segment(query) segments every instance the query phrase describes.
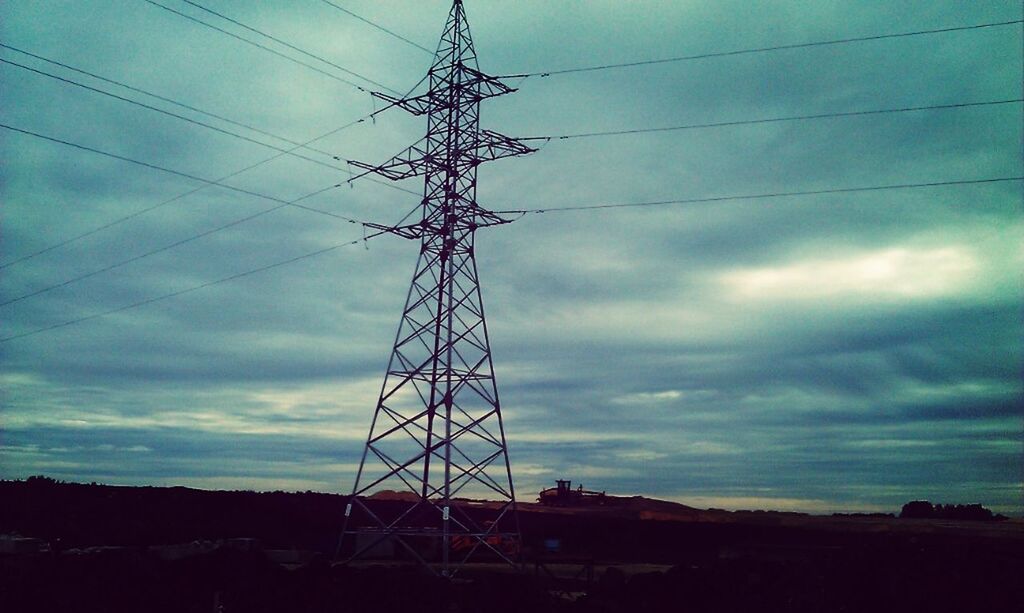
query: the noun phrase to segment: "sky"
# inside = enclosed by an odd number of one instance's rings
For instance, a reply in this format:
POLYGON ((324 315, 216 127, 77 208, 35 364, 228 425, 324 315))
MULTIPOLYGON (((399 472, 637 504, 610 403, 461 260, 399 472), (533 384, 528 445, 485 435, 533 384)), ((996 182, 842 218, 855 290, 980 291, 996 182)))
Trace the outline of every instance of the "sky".
MULTIPOLYGON (((1021 515, 1024 472, 1022 374, 1022 189, 1021 180, 558 212, 554 208, 1019 177, 1022 173, 1022 32, 1019 24, 506 80, 519 91, 482 103, 482 126, 512 136, 537 137, 926 106, 1011 101, 977 106, 545 141, 531 156, 490 162, 479 169, 478 203, 493 210, 547 209, 477 234, 477 256, 515 485, 521 501, 562 477, 620 496, 639 494, 707 507, 834 512, 896 512, 908 500, 982 504, 998 512, 1021 515)), ((12 0, 0 4, 0 55, 0 62, 1 124, 198 177, 279 199, 261 198, 5 128, 0 129, 0 300, 0 399, 0 479, 42 474, 70 481, 228 489, 350 491, 414 265, 417 245, 392 235, 363 243, 359 224, 288 206, 234 223, 316 190, 304 205, 355 219, 391 224, 419 202, 415 194, 363 179, 347 186, 347 159, 381 163, 425 134, 425 120, 393 109, 339 131, 383 106, 366 92, 384 87, 404 94, 424 76, 444 24, 449 2, 334 1, 397 37, 321 1, 196 0, 236 24, 184 2, 12 0), (104 313, 352 241, 356 244, 117 312, 104 313), (29 70, 40 71, 164 110, 165 114, 29 70), (137 89, 127 89, 24 54, 18 49, 137 89), (330 62, 304 55, 238 25, 249 26, 330 62), (328 133, 297 157, 280 152, 328 133), (62 245, 70 239, 149 208, 153 209, 62 245), (305 65, 232 37, 245 37, 305 65)), ((466 1, 481 71, 510 75, 1020 20, 1017 1, 701 2, 466 1)), ((423 187, 411 178, 396 185, 416 193, 423 187)))

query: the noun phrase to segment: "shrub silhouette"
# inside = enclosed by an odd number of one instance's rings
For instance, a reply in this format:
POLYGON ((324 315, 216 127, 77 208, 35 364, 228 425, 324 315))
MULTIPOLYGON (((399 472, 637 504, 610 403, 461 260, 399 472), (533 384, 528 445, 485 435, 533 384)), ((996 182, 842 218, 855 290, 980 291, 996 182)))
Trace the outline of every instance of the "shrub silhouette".
POLYGON ((927 518, 932 518, 935 514, 933 505, 929 501, 920 500, 909 502, 903 505, 899 518, 912 518, 916 519, 927 518))
POLYGON ((973 521, 992 521, 998 519, 990 510, 977 503, 971 504, 933 504, 928 501, 920 500, 909 502, 902 507, 900 518, 912 518, 921 519, 928 518, 973 521))

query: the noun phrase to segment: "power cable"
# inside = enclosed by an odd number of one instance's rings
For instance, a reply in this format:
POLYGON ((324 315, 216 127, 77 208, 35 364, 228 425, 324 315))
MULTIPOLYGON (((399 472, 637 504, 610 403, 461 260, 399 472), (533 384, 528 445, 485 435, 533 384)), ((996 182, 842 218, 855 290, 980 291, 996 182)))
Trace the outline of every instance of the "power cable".
MULTIPOLYGON (((256 144, 279 152, 284 155, 289 155, 337 171, 352 175, 349 169, 333 165, 295 152, 306 145, 299 143, 290 149, 282 148, 202 122, 155 107, 147 104, 49 73, 0 58, 0 62, 14 66, 72 85, 169 116, 248 142, 256 144)), ((381 180, 371 179, 374 183, 416 195, 418 193, 381 180)), ((378 113, 394 106, 393 104, 365 116, 373 119, 378 113)), ((336 159, 338 158, 327 152, 321 152, 336 159)), ((270 159, 275 159, 281 156, 275 156, 270 159)))
MULTIPOLYGON (((57 138, 31 131, 0 123, 0 128, 6 129, 64 145, 98 154, 115 159, 186 178, 204 183, 208 185, 215 185, 236 192, 269 200, 289 204, 293 204, 272 196, 222 183, 214 180, 208 179, 143 161, 57 138)), ((298 208, 341 219, 353 223, 362 223, 360 221, 325 211, 299 205, 292 205, 298 208)), ((344 182, 331 187, 337 187, 344 186, 344 182)), ((2 265, 5 267, 11 265, 12 262, 2 265)))
POLYGON ((855 187, 769 193, 666 200, 629 203, 621 203, 586 205, 537 209, 524 209, 493 211, 497 214, 539 214, 551 212, 646 207, 680 204, 688 204, 778 198, 876 191, 908 189, 1018 181, 1024 180, 1024 176, 1014 176, 968 180, 958 180, 855 187))
MULTIPOLYGON (((106 311, 0 339, 1 343, 109 315, 201 289, 316 256, 346 246, 361 243, 365 244, 369 240, 390 232, 386 229, 366 235, 366 223, 310 207, 297 204, 298 201, 341 186, 337 184, 305 195, 293 201, 284 202, 279 206, 230 223, 202 234, 206 235, 262 215, 286 206, 292 206, 342 219, 351 223, 359 223, 365 229, 363 238, 329 247, 206 283, 141 301, 106 311)), ((45 252, 149 211, 211 185, 219 185, 235 191, 246 191, 148 163, 47 136, 0 123, 0 127, 117 159, 205 182, 203 186, 159 204, 135 213, 58 244, 0 266, 2 268, 45 252)), ((309 141, 313 142, 351 126, 372 118, 398 104, 394 102, 366 116, 309 141)), ((427 79, 426 74, 400 98, 406 98, 427 79)), ((418 204, 398 222, 399 225, 420 209, 418 204)), ((158 250, 163 251, 200 237, 195 236, 158 250)), ((263 163, 269 159, 236 172, 231 175, 238 174, 263 163)), ((150 253, 140 255, 132 260, 148 257, 150 253)), ((61 284, 62 286, 76 281, 73 279, 61 284)), ((403 190, 419 196, 417 191, 403 190)), ((261 194, 251 193, 256 196, 265 197, 261 194)), ((271 159, 285 155, 281 153, 271 159)), ((100 271, 87 275, 99 274, 100 271)))
MULTIPOLYGON (((790 195, 794 196, 889 189, 903 189, 949 185, 961 185, 1024 180, 1024 176, 956 181, 938 181, 927 183, 905 183, 897 185, 877 185, 865 187, 855 187, 745 195, 720 196, 712 199, 696 199, 608 205, 505 211, 497 211, 497 213, 521 213, 521 214, 633 207, 645 207, 675 204, 717 202, 732 200, 747 200, 773 198, 790 195)), ((270 264, 210 281, 182 290, 143 300, 117 308, 45 326, 38 329, 0 339, 1 343, 32 336, 84 321, 110 315, 184 294, 208 288, 217 284, 275 268, 310 258, 342 248, 359 244, 388 232, 381 230, 365 237, 270 264)))
MULTIPOLYGON (((63 240, 0 265, 0 270, 46 253, 92 235, 159 208, 214 185, 224 186, 223 181, 286 155, 282 152, 219 178, 214 181, 205 182, 198 187, 158 203, 106 223, 82 233, 63 240)), ((296 146, 295 149, 330 136, 350 127, 374 118, 378 115, 397 105, 397 103, 392 103, 367 115, 296 146)), ((372 179, 372 182, 414 195, 419 196, 419 192, 400 187, 391 183, 372 179)), ((167 169, 120 156, 113 156, 117 159, 140 164, 163 171, 167 169)), ((407 97, 427 79, 424 75, 402 98, 407 97)), ((77 145, 54 139, 49 140, 81 148, 77 145)), ((85 148, 86 150, 107 155, 106 153, 90 148, 85 148)), ((49 137, 23 131, 25 133, 49 139, 49 137)), ((203 180, 198 177, 188 177, 198 180, 203 180)), ((20 130, 6 126, 2 126, 9 129, 20 130)))
POLYGON ((191 0, 181 0, 181 1, 198 9, 221 18, 244 29, 264 37, 313 59, 315 59, 336 69, 384 89, 395 95, 400 95, 400 92, 390 88, 381 83, 337 64, 320 56, 307 51, 276 37, 249 26, 223 14, 210 9, 191 0))
MULTIPOLYGON (((314 191, 292 200, 285 200, 263 194, 226 185, 217 184, 231 190, 280 203, 275 206, 257 212, 190 236, 159 248, 128 258, 107 266, 19 296, 0 303, 0 307, 15 303, 74 283, 171 249, 252 220, 288 206, 294 207, 339 219, 356 224, 365 225, 361 221, 345 216, 300 204, 298 202, 343 185, 336 184, 314 191)), ((197 180, 209 183, 213 182, 202 178, 102 151, 85 146, 6 125, 0 123, 0 127, 115 158, 197 180)))
MULTIPOLYGON (((223 181, 279 158, 286 154, 279 153, 275 155, 201 185, 191 190, 179 194, 173 197, 103 224, 85 232, 63 240, 0 265, 0 270, 46 253, 97 233, 172 203, 214 185, 223 186, 223 181)), ((366 116, 335 129, 310 140, 306 144, 325 138, 352 126, 365 121, 370 116, 366 116)), ((399 188, 404 191, 417 195, 419 193, 399 188)), ((387 183, 380 182, 381 184, 396 187, 387 183)), ((148 167, 154 168, 156 166, 150 165, 148 167)), ((166 169, 156 168, 160 170, 166 169)))
POLYGON ((329 0, 323 0, 321 1, 348 15, 373 27, 433 56, 435 52, 394 32, 347 9, 340 6, 329 0))
POLYGON ((254 41, 248 39, 214 25, 210 24, 192 16, 151 0, 143 0, 143 1, 177 15, 191 21, 199 24, 266 51, 287 60, 312 70, 333 79, 351 86, 365 93, 371 93, 366 88, 358 84, 321 69, 254 41))
POLYGON ((993 22, 963 26, 921 30, 907 32, 857 37, 793 44, 771 46, 728 51, 707 53, 658 59, 629 62, 547 71, 543 71, 506 75, 506 78, 546 77, 556 75, 660 64, 703 59, 815 47, 847 44, 851 43, 964 31, 1005 26, 1024 23, 1024 20, 1018 19, 1009 21, 993 22))
POLYGON ((1012 104, 1024 102, 1024 98, 935 105, 830 113, 747 120, 682 125, 665 127, 632 129, 612 131, 580 133, 553 136, 533 137, 520 137, 515 140, 524 141, 543 140, 545 141, 648 133, 747 125, 774 123, 806 120, 863 116, 934 110, 956 109, 974 107, 1012 104))
POLYGON ((334 157, 332 153, 302 144, 296 141, 236 120, 231 119, 164 96, 118 81, 51 59, 0 42, 0 48, 4 48, 62 68, 88 76, 101 81, 121 87, 206 116, 274 138, 292 145, 298 145, 302 148, 328 156, 334 157))
MULTIPOLYGON (((338 187, 334 185, 306 194, 300 197, 237 219, 163 246, 114 263, 109 265, 52 285, 41 288, 0 303, 0 308, 57 289, 65 287, 108 271, 114 270, 143 259, 172 249, 263 216, 287 206, 297 206, 307 210, 311 210, 333 216, 340 217, 318 209, 314 209, 296 204, 300 201, 338 187)), ((348 220, 352 223, 362 223, 352 220, 348 220)))
POLYGON ((200 121, 181 115, 135 100, 50 73, 26 66, 0 57, 0 63, 7 64, 78 87, 156 112, 229 136, 251 143, 275 150, 312 163, 341 172, 349 172, 344 168, 297 153, 292 149, 286 149, 200 121))
POLYGON ((334 245, 301 255, 276 262, 250 270, 220 278, 215 280, 157 296, 105 311, 69 320, 6 337, 0 339, 1 344, 15 339, 22 338, 114 314, 203 289, 211 286, 241 278, 320 255, 348 246, 357 245, 384 234, 387 232, 381 231, 366 236, 362 238, 334 245))

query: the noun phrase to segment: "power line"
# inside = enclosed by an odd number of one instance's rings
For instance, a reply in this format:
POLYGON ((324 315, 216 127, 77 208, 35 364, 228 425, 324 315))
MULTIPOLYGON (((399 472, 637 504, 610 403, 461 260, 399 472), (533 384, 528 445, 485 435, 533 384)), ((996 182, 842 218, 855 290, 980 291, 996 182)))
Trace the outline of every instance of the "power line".
MULTIPOLYGON (((321 161, 295 152, 306 144, 296 143, 297 146, 287 149, 270 144, 168 111, 75 81, 0 58, 0 62, 14 66, 72 85, 169 116, 248 142, 256 144, 324 167, 351 175, 351 170, 321 161)), ((417 193, 381 180, 371 179, 371 182, 418 195, 417 193)), ((392 104, 368 115, 364 118, 371 118, 393 106, 392 104)), ((330 156, 329 152, 320 152, 330 156)), ((275 159, 281 156, 275 156, 270 159, 275 159)))
MULTIPOLYGON (((285 207, 290 206, 332 217, 356 224, 366 225, 358 220, 301 204, 298 202, 338 187, 342 184, 335 184, 309 193, 292 200, 284 200, 274 197, 225 185, 220 186, 236 191, 280 203, 279 204, 193 235, 156 249, 126 259, 107 266, 19 296, 1 303, 0 306, 4 306, 57 289, 151 256, 255 219, 285 207)), ((88 147, 5 125, 0 124, 4 128, 115 158, 202 181, 211 182, 194 176, 108 153, 88 147)))
POLYGON ((957 109, 961 108, 1012 104, 1024 102, 1024 98, 1013 99, 934 105, 845 112, 838 112, 818 114, 720 122, 682 125, 676 126, 568 134, 554 136, 528 137, 516 138, 521 141, 540 140, 561 140, 646 133, 722 127, 832 118, 863 116, 932 110, 957 109))
POLYGON ((150 110, 235 138, 281 152, 303 160, 341 172, 347 172, 346 169, 294 152, 297 148, 289 150, 221 128, 138 101, 50 73, 26 66, 0 57, 0 63, 7 64, 78 87, 150 110))
POLYGON ((5 48, 41 61, 121 87, 162 101, 230 124, 248 129, 263 135, 325 155, 334 157, 332 153, 308 146, 291 139, 273 133, 242 122, 237 121, 155 93, 115 80, 48 58, 5 44, 0 42, 0 48, 5 48))
MULTIPOLYGON (((85 232, 63 240, 0 265, 1 269, 20 263, 122 223, 200 191, 212 185, 226 186, 221 182, 281 157, 287 153, 282 152, 209 182, 205 182, 198 187, 158 203, 106 223, 85 232)), ((398 104, 393 103, 296 146, 293 150, 333 135, 343 130, 373 118, 398 104)), ((419 192, 400 187, 391 183, 370 178, 371 182, 386 186, 396 190, 419 196, 419 192)), ((402 98, 408 97, 427 77, 423 77, 402 98)), ((118 156, 117 159, 134 163, 140 162, 118 156)), ((142 164, 161 171, 166 169, 149 164, 142 164)), ((87 150, 106 155, 107 154, 87 147, 87 150)), ((22 131, 26 133, 46 138, 44 136, 22 131)), ((203 180, 198 177, 188 177, 198 180, 203 180)), ((75 145, 55 140, 64 144, 75 145)), ((4 126, 9 129, 17 129, 4 126)))
POLYGON ((730 201, 763 199, 820 195, 922 188, 959 185, 981 184, 1018 181, 1024 180, 1024 176, 1014 176, 968 180, 959 180, 868 186, 801 191, 779 192, 759 194, 736 195, 626 203, 583 205, 537 209, 523 209, 495 211, 496 214, 539 214, 551 212, 663 206, 663 205, 704 203, 730 201))
POLYGON ((145 2, 189 20, 271 53, 282 58, 312 70, 333 79, 351 86, 365 93, 371 93, 366 88, 358 84, 312 65, 287 55, 257 42, 253 41, 184 13, 154 1, 155 0, 142 0, 145 2))
MULTIPOLYGON (((288 205, 342 219, 351 223, 359 223, 363 227, 364 235, 362 239, 343 243, 216 280, 100 313, 67 321, 24 333, 0 339, 1 343, 82 322, 187 293, 323 254, 345 246, 367 241, 390 231, 385 229, 366 235, 366 223, 296 203, 301 200, 340 186, 337 184, 311 193, 289 202, 282 201, 282 205, 225 225, 229 227, 288 205)), ((6 125, 0 124, 3 128, 136 164, 204 182, 203 186, 95 229, 11 262, 0 265, 0 269, 53 249, 159 207, 211 185, 218 185, 236 191, 246 191, 216 182, 100 150, 6 125)), ((362 122, 388 110, 398 103, 393 103, 305 143, 310 143, 362 122)), ((285 154, 280 154, 235 172, 227 177, 238 174, 285 154)), ((425 75, 400 98, 406 98, 427 79, 425 75)), ((418 204, 399 221, 399 225, 419 209, 418 204)), ((199 238, 196 236, 179 242, 173 246, 199 238)), ((219 228, 202 234, 207 235, 225 228, 219 228)), ((140 259, 152 254, 144 254, 134 259, 140 259)), ((419 195, 411 190, 397 189, 419 195)), ((268 197, 253 192, 255 196, 268 197)), ((166 250, 173 247, 169 246, 159 250, 166 250)))
POLYGON ((307 51, 276 37, 249 26, 223 14, 210 9, 191 0, 180 0, 183 2, 210 14, 217 16, 244 29, 264 37, 306 56, 315 59, 341 71, 348 74, 384 89, 395 95, 400 95, 400 92, 390 88, 381 83, 337 64, 320 56, 307 51))
POLYGON ((400 35, 384 27, 332 2, 329 0, 321 0, 325 3, 344 13, 400 40, 433 56, 434 52, 427 48, 400 35))
MULTIPOLYGON (((918 188, 1017 181, 1024 181, 1024 176, 982 179, 934 182, 832 189, 797 192, 781 192, 777 193, 659 201, 636 203, 576 206, 543 209, 496 211, 496 213, 518 213, 523 214, 565 211, 652 206, 675 204, 797 196, 918 188)), ((363 238, 335 245, 298 256, 194 286, 165 294, 99 313, 62 322, 0 339, 0 343, 41 333, 117 313, 219 284, 310 258, 347 246, 355 245, 388 233, 385 229, 363 238)))
POLYGON ((296 262, 327 253, 343 247, 359 244, 381 235, 386 232, 378 232, 359 239, 334 245, 295 257, 279 261, 253 269, 183 289, 146 299, 105 311, 81 317, 6 337, 0 339, 0 343, 26 337, 64 327, 107 316, 203 289, 211 286, 241 278, 296 262))
POLYGON ((922 30, 898 33, 865 36, 803 43, 771 46, 721 52, 715 52, 684 56, 594 66, 506 75, 507 78, 547 77, 555 75, 651 65, 712 58, 824 46, 839 45, 860 42, 927 35, 1005 26, 1024 23, 1023 19, 998 22, 992 22, 972 25, 922 30))
MULTIPOLYGON (((179 194, 173 197, 106 223, 87 231, 58 242, 0 265, 0 270, 11 266, 87 237, 177 201, 213 185, 224 186, 222 182, 228 179, 281 157, 286 154, 279 153, 212 181, 204 183, 196 188, 179 194)), ((321 135, 303 144, 308 144, 337 133, 349 127, 365 121, 370 116, 365 116, 321 135)), ((384 182, 376 181, 375 182, 392 187, 399 187, 384 182)), ((402 188, 398 189, 417 195, 418 193, 402 188)), ((152 164, 147 167, 155 168, 152 164)), ((156 168, 162 170, 166 169, 156 168)))
MULTIPOLYGON (((0 303, 0 307, 9 305, 57 289, 65 287, 108 271, 114 270, 156 254, 161 253, 263 216, 287 206, 297 206, 308 210, 312 210, 334 216, 318 209, 312 209, 296 203, 303 200, 338 187, 334 185, 314 191, 294 200, 283 203, 234 220, 155 249, 146 252, 55 284, 38 289, 0 303)), ((360 223, 353 220, 349 220, 353 223, 360 223)))
MULTIPOLYGON (((215 185, 236 192, 260 198, 292 205, 300 208, 353 223, 363 223, 357 220, 336 214, 284 201, 278 198, 257 192, 225 184, 218 181, 203 178, 198 176, 157 165, 147 162, 108 152, 88 146, 45 135, 35 132, 0 123, 0 128, 6 129, 75 148, 160 171, 197 181, 210 185, 215 185)), ((336 184, 331 187, 339 187, 344 184, 336 184)), ((5 267, 12 263, 7 263, 5 267)))

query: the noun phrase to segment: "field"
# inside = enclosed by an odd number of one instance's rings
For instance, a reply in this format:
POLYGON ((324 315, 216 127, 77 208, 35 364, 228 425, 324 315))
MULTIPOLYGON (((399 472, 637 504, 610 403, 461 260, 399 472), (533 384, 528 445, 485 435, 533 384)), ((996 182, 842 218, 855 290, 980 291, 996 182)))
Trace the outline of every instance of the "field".
MULTIPOLYGON (((432 576, 401 560, 378 560, 343 566, 330 562, 346 498, 316 493, 211 492, 181 488, 136 488, 52 483, 4 482, 0 484, 0 533, 34 537, 0 557, 0 611, 381 611, 417 609, 431 611, 871 611, 900 610, 955 611, 1014 611, 1024 599, 1024 521, 968 522, 901 519, 883 516, 813 516, 793 513, 709 511, 640 498, 620 498, 598 507, 550 508, 524 502, 520 507, 525 563, 520 571, 483 559, 466 567, 453 582, 432 576)), ((396 501, 375 501, 382 513, 396 501)), ((486 502, 472 505, 486 514, 486 502)))

